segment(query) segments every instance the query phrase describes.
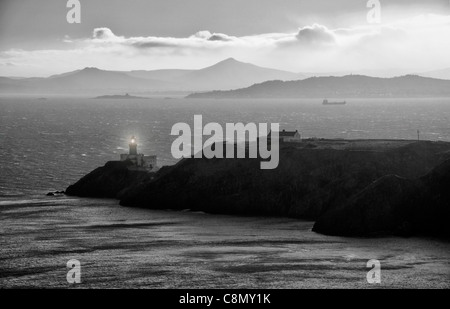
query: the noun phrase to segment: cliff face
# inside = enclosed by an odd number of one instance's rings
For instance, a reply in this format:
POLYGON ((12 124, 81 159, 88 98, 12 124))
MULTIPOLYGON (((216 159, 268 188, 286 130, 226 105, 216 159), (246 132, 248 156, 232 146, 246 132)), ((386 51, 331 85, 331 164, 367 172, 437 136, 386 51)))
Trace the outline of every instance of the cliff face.
POLYGON ((163 174, 157 175, 156 180, 131 189, 123 195, 121 201, 122 205, 149 208, 190 209, 218 213, 252 215, 283 216, 312 219, 316 219, 327 210, 343 205, 348 199, 368 186, 374 181, 386 175, 393 174, 408 178, 414 178, 424 175, 445 158, 442 154, 443 148, 448 150, 448 145, 421 143, 383 151, 357 151, 326 149, 312 149, 285 146, 281 149, 279 167, 273 170, 260 170, 258 160, 250 159, 186 159, 163 174))
POLYGON ((418 234, 438 236, 450 239, 450 226, 448 222, 450 215, 450 160, 447 160, 425 176, 414 180, 403 179, 393 175, 383 177, 375 182, 353 197, 341 207, 331 210, 319 217, 312 230, 325 234, 348 236, 370 236, 383 234, 406 235, 413 235, 418 234))
POLYGON ((354 236, 367 236, 387 234, 411 235, 415 233, 441 235, 448 232, 443 218, 448 218, 450 201, 448 190, 450 183, 450 155, 450 144, 429 142, 411 143, 399 143, 401 146, 382 148, 355 148, 324 147, 319 143, 304 142, 297 144, 283 144, 280 150, 279 166, 273 170, 261 170, 259 159, 185 159, 173 166, 163 168, 154 174, 129 170, 126 162, 108 162, 105 166, 95 170, 67 189, 67 195, 120 198, 120 205, 153 209, 188 209, 213 213, 246 215, 283 216, 317 220, 313 230, 324 234, 354 236))
POLYGON ((150 180, 153 175, 146 172, 133 170, 129 170, 130 162, 112 161, 107 163, 103 166, 96 169, 82 178, 76 183, 68 187, 65 192, 68 196, 92 197, 105 198, 119 198, 128 188, 133 187, 144 181, 150 180))

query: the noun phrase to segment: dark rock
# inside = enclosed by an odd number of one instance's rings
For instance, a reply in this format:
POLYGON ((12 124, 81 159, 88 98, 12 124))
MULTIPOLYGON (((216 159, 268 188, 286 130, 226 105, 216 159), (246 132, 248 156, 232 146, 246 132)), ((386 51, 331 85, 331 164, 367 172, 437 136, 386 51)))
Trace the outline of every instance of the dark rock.
POLYGON ((150 179, 152 174, 145 171, 132 170, 128 168, 133 164, 131 162, 123 161, 109 161, 104 166, 96 169, 81 179, 76 183, 70 186, 66 189, 65 194, 70 196, 91 197, 117 198, 123 192, 128 188, 150 179))
POLYGON ((319 218, 312 229, 317 232, 330 235, 353 236, 398 235, 408 236, 413 235, 430 235, 450 239, 450 226, 448 222, 450 215, 450 161, 449 159, 432 170, 429 174, 414 180, 404 179, 393 175, 382 177, 352 198, 341 207, 328 211, 319 218))
POLYGON ((50 192, 45 195, 49 196, 54 196, 61 195, 65 194, 65 192, 63 189, 62 191, 58 191, 50 192))
POLYGON ((447 169, 450 147, 448 143, 423 142, 372 150, 356 150, 323 148, 323 142, 312 143, 320 147, 310 148, 300 144, 283 145, 280 151, 280 160, 278 168, 271 170, 261 170, 259 159, 185 159, 173 166, 161 168, 156 174, 130 170, 130 162, 110 162, 87 175, 66 190, 66 195, 119 198, 121 205, 154 209, 197 210, 214 213, 247 215, 282 216, 317 220, 314 230, 322 233, 347 236, 402 235, 430 234, 441 235, 448 232, 444 222, 448 217, 449 193, 449 176, 447 169))
POLYGON ((278 168, 273 170, 261 170, 258 159, 187 159, 157 175, 155 180, 132 188, 122 195, 121 205, 156 209, 161 208, 199 210, 214 213, 249 215, 286 216, 316 220, 325 211, 342 206, 350 198, 381 177, 391 174, 395 174, 405 178, 412 178, 424 175, 445 158, 441 153, 449 148, 449 144, 431 143, 412 143, 411 145, 383 151, 351 151, 347 150, 298 148, 291 146, 282 148, 280 152, 280 162, 278 168))

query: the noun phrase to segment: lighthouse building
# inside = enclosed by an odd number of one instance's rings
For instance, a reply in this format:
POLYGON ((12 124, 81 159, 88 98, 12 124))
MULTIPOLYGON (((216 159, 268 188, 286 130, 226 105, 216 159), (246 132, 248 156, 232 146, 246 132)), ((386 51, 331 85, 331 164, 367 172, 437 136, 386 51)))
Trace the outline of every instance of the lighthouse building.
POLYGON ((131 161, 135 167, 140 168, 142 168, 148 170, 152 170, 156 168, 157 161, 157 157, 158 156, 154 155, 147 156, 143 154, 139 154, 137 150, 137 145, 136 138, 133 136, 130 141, 129 146, 129 153, 127 154, 121 154, 120 156, 120 160, 123 161, 131 161))

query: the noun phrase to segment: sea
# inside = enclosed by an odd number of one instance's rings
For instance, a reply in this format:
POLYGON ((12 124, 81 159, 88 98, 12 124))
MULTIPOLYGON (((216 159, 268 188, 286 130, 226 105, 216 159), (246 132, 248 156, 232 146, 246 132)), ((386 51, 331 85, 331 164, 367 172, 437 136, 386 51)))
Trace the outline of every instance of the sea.
POLYGON ((450 243, 436 239, 415 237, 351 238, 326 236, 312 232, 313 222, 284 218, 226 216, 189 211, 149 210, 121 207, 117 200, 45 196, 50 191, 63 190, 89 172, 128 151, 128 142, 131 136, 136 136, 139 152, 158 156, 158 166, 171 165, 178 161, 171 156, 171 144, 177 136, 170 135, 173 124, 184 122, 193 127, 194 115, 202 115, 204 124, 211 122, 223 124, 230 122, 279 123, 281 129, 298 130, 304 138, 364 139, 392 139, 450 141, 450 99, 353 99, 341 106, 323 106, 319 99, 277 100, 211 100, 185 99, 179 96, 121 100, 95 99, 82 95, 74 97, 0 96, 0 288, 34 287, 43 288, 338 288, 450 288, 450 243), (68 283, 68 260, 80 261, 81 283, 68 283), (368 280, 372 266, 369 260, 378 260, 381 266, 379 283, 368 280))

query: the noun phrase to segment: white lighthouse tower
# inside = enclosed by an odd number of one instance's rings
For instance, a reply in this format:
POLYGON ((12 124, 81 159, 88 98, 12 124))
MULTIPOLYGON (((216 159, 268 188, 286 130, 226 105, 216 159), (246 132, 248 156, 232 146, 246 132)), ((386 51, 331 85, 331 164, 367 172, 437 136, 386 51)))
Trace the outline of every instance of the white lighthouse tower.
POLYGON ((143 154, 139 154, 137 150, 137 141, 135 136, 132 136, 129 143, 129 153, 127 154, 121 154, 120 156, 120 160, 123 161, 130 161, 133 163, 133 167, 138 168, 136 169, 154 170, 156 167, 157 161, 157 157, 156 155, 146 156, 143 154))
POLYGON ((137 145, 136 141, 135 136, 132 136, 129 144, 129 155, 138 155, 137 150, 137 145))

